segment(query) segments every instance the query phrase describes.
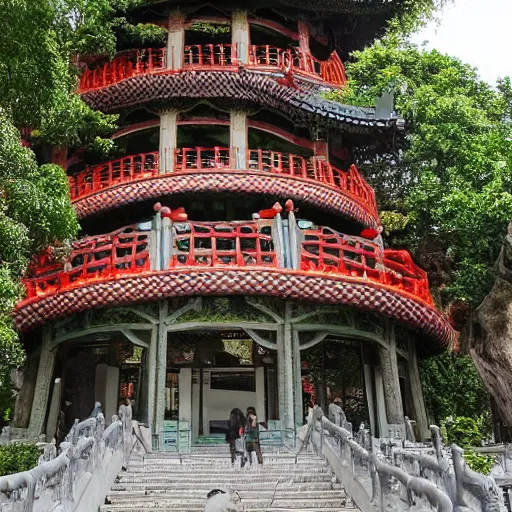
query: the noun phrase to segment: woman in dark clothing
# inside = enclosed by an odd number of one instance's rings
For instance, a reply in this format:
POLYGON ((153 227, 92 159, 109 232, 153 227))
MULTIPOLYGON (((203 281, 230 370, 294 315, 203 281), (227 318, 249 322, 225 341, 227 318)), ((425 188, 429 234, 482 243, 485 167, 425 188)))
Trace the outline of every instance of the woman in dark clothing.
POLYGON ((246 425, 246 419, 242 411, 235 407, 231 412, 228 421, 228 430, 226 434, 226 442, 229 442, 232 463, 234 466, 237 454, 241 454, 241 467, 244 467, 246 461, 245 460, 244 453, 238 450, 237 451, 236 440, 241 438, 244 432, 246 425))
POLYGON ((256 411, 254 407, 247 407, 247 428, 246 443, 247 451, 249 454, 249 459, 252 466, 252 452, 255 452, 257 457, 258 462, 259 466, 263 464, 263 459, 259 439, 259 427, 256 414, 256 411))

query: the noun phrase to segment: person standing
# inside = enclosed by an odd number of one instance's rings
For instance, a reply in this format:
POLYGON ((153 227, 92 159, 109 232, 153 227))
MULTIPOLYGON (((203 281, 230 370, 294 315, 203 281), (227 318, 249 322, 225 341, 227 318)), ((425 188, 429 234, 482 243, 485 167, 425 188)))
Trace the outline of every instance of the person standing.
POLYGON ((241 455, 241 468, 244 467, 246 460, 244 451, 243 440, 246 424, 246 419, 242 411, 235 407, 231 412, 228 421, 228 429, 226 435, 226 442, 228 442, 230 447, 231 459, 232 465, 234 465, 237 455, 241 455))
POLYGON ((254 407, 247 407, 247 418, 246 441, 247 452, 248 452, 251 464, 252 466, 252 452, 256 452, 258 462, 259 466, 263 464, 263 460, 259 438, 259 427, 257 419, 256 411, 254 407))

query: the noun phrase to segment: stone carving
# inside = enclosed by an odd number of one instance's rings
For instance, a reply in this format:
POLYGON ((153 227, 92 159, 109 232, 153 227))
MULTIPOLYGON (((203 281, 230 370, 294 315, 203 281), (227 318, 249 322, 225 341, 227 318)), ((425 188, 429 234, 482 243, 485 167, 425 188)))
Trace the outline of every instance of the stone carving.
POLYGON ((106 430, 103 414, 99 413, 95 418, 90 418, 82 422, 76 422, 66 438, 60 445, 58 454, 54 443, 47 444, 39 460, 39 465, 29 471, 0 477, 0 504, 5 505, 7 510, 23 510, 23 512, 45 512, 49 510, 58 510, 62 512, 72 512, 80 507, 80 500, 87 496, 87 486, 93 479, 100 480, 107 477, 110 462, 114 461, 114 467, 109 471, 117 474, 119 467, 115 467, 115 453, 121 451, 124 467, 136 440, 132 435, 131 406, 126 404, 122 420, 116 418, 106 430))

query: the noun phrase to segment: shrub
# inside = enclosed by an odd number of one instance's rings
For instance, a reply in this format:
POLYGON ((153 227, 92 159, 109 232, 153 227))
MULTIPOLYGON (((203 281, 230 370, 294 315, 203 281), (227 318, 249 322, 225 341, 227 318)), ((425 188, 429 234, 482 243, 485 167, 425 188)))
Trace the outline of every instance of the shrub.
POLYGON ((29 444, 10 444, 0 446, 0 476, 6 475, 29 470, 33 468, 37 465, 39 456, 41 455, 41 451, 37 446, 29 444))

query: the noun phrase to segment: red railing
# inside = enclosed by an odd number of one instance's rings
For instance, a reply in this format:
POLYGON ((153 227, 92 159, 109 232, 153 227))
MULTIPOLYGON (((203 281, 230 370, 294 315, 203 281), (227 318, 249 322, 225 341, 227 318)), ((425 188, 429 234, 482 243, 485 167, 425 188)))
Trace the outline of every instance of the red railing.
POLYGON ((117 54, 114 59, 93 69, 86 69, 81 77, 79 85, 79 92, 83 92, 94 89, 105 87, 116 83, 127 78, 143 74, 152 73, 165 70, 167 67, 167 53, 166 48, 160 48, 158 49, 152 49, 130 50, 117 54))
POLYGON ((199 69, 200 68, 223 67, 237 65, 236 48, 229 44, 207 44, 205 45, 193 45, 185 46, 184 53, 184 68, 190 67, 199 69))
POLYGON ((240 267, 253 266, 261 266, 278 267, 278 262, 272 238, 271 227, 268 223, 245 222, 215 223, 200 222, 196 223, 174 223, 173 228, 173 246, 170 264, 170 268, 194 266, 216 267, 221 266, 236 266, 240 267))
POLYGON ((70 189, 70 195, 72 200, 76 200, 98 191, 118 185, 118 184, 131 182, 158 174, 159 169, 158 152, 152 152, 128 156, 117 160, 111 161, 88 168, 81 172, 73 176, 68 177, 70 189))
POLYGON ((433 306, 433 301, 429 291, 427 276, 425 272, 414 264, 410 255, 407 251, 383 250, 376 244, 357 237, 353 237, 341 234, 329 228, 321 228, 304 231, 305 239, 301 245, 301 270, 345 275, 357 278, 362 278, 377 282, 408 293, 428 304, 433 306))
MULTIPOLYGON (((327 61, 320 61, 310 54, 306 54, 295 48, 283 49, 266 45, 258 46, 252 45, 249 49, 249 68, 276 68, 284 72, 291 71, 317 80, 321 80, 335 86, 343 86, 346 82, 345 70, 341 60, 336 52, 332 53, 327 61)), ((112 85, 124 79, 143 74, 168 71, 168 58, 173 69, 175 55, 168 55, 166 48, 152 49, 128 50, 116 55, 113 60, 84 71, 81 77, 79 85, 79 92, 83 92, 112 85)), ((182 70, 193 69, 205 69, 235 67, 239 64, 236 48, 229 44, 209 44, 205 45, 188 45, 184 49, 182 70)))
MULTIPOLYGON (((248 169, 292 176, 325 184, 336 188, 360 201, 374 217, 378 216, 374 191, 363 179, 354 165, 350 166, 348 171, 342 171, 329 164, 314 158, 307 158, 291 154, 259 149, 248 151, 246 165, 248 169)), ((78 174, 69 177, 71 200, 77 200, 104 189, 157 175, 159 171, 158 164, 158 152, 134 155, 88 168, 78 174)), ((206 170, 230 169, 234 167, 229 148, 223 147, 206 148, 204 147, 176 149, 174 172, 206 170)))
MULTIPOLYGON (((150 256, 150 222, 123 228, 111 234, 85 238, 74 243, 71 254, 63 264, 47 253, 38 258, 29 269, 28 276, 23 280, 27 290, 25 301, 96 282, 108 280, 120 275, 135 274, 152 270, 150 256)), ((304 238, 301 244, 299 268, 294 270, 303 273, 313 272, 327 275, 348 277, 380 284, 397 291, 405 293, 430 306, 434 306, 429 292, 426 273, 414 264, 407 251, 383 250, 376 243, 357 237, 344 235, 326 227, 303 230, 304 238)), ((227 222, 173 222, 170 257, 164 268, 205 267, 209 268, 242 267, 266 267, 291 271, 282 267, 281 260, 276 252, 272 232, 272 219, 255 221, 227 222)))
POLYGON ((27 291, 26 299, 46 295, 96 281, 111 278, 117 275, 139 273, 150 269, 149 244, 149 232, 138 231, 132 226, 107 235, 85 238, 74 242, 71 253, 64 265, 55 261, 47 254, 42 255, 32 264, 27 277, 23 281, 27 291))
POLYGON ((195 148, 184 148, 176 150, 175 161, 175 171, 182 171, 198 169, 204 170, 207 169, 215 169, 230 168, 230 148, 220 147, 209 148, 197 147, 195 148))

